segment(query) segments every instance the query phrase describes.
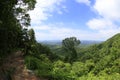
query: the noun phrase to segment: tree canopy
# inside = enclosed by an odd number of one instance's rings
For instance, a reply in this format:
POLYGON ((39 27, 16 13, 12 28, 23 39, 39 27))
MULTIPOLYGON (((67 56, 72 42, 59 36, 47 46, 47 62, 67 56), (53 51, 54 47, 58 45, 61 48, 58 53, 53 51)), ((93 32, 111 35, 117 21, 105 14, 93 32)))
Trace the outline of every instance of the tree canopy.
POLYGON ((27 39, 24 39, 28 37, 24 35, 28 35, 27 32, 28 32, 27 27, 30 26, 30 17, 28 13, 28 11, 33 10, 35 6, 36 0, 0 0, 0 11, 1 9, 0 16, 0 56, 1 54, 0 58, 1 60, 3 56, 9 55, 10 51, 11 51, 16 48, 23 47, 24 40, 25 40, 27 39))
POLYGON ((66 57, 68 61, 72 62, 77 59, 77 58, 76 45, 77 47, 80 43, 80 40, 76 40, 78 39, 75 37, 71 37, 69 38, 65 38, 62 42, 62 46, 65 51, 69 53, 69 56, 66 57))

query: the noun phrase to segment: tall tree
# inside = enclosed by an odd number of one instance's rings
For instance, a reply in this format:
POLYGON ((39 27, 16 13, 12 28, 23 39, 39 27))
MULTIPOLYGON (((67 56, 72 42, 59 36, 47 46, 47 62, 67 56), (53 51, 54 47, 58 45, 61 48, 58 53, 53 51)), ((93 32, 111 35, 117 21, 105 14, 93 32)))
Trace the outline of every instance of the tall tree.
POLYGON ((23 39, 25 34, 27 34, 28 29, 27 31, 26 29, 26 33, 24 29, 28 27, 29 25, 30 27, 30 17, 28 13, 29 10, 33 10, 35 6, 36 0, 0 0, 0 11, 1 9, 0 16, 0 60, 2 55, 3 57, 3 53, 5 55, 4 53, 10 53, 6 51, 9 51, 17 47, 19 47, 20 44, 23 44, 23 40, 26 40, 24 39, 23 39))
POLYGON ((62 42, 62 46, 65 51, 69 53, 69 56, 65 57, 69 59, 66 59, 71 62, 75 61, 77 59, 77 55, 76 46, 78 46, 80 44, 80 40, 76 40, 78 39, 75 37, 71 37, 69 38, 65 38, 62 42))
POLYGON ((35 37, 35 33, 33 29, 30 29, 28 32, 30 42, 33 43, 37 42, 36 41, 35 37))

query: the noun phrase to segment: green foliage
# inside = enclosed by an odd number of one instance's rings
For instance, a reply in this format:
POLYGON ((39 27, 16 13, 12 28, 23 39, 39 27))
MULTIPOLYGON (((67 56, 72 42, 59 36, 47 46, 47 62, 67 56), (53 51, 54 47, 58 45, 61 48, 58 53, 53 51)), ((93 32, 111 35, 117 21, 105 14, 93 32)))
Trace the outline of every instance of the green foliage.
POLYGON ((60 59, 60 57, 56 54, 54 54, 48 46, 43 45, 39 43, 37 43, 38 46, 37 47, 39 52, 38 53, 42 54, 46 54, 47 57, 52 61, 54 61, 60 59))
MULTIPOLYGON (((29 1, 25 0, 0 0, 0 11, 1 9, 0 16, 0 61, 1 61, 0 63, 2 63, 2 62, 4 58, 4 57, 9 56, 12 51, 17 48, 26 48, 24 47, 24 43, 26 39, 27 38, 29 37, 25 36, 27 34, 27 30, 24 29, 24 27, 28 27, 30 24, 30 17, 28 13, 26 13, 30 10, 34 9, 34 8, 36 1, 34 0, 27 0, 29 1), (24 7, 25 6, 27 7, 24 7)), ((25 44, 27 44, 26 42, 25 44)))
POLYGON ((120 49, 120 41, 119 43, 120 38, 120 34, 118 34, 116 35, 104 42, 98 45, 94 45, 83 50, 82 49, 79 55, 79 61, 85 62, 90 59, 91 59, 93 60, 95 65, 93 67, 90 71, 91 72, 95 75, 100 75, 102 73, 103 75, 103 73, 108 75, 117 74, 115 73, 120 74, 120 67, 117 66, 119 66, 120 52, 119 47, 120 49))
POLYGON ((91 60, 87 60, 85 63, 81 62, 74 62, 72 65, 72 70, 77 77, 84 76, 82 75, 87 75, 94 67, 94 62, 91 60))
POLYGON ((120 78, 120 74, 116 73, 116 74, 109 75, 105 74, 104 73, 99 76, 95 76, 94 74, 89 73, 88 75, 84 76, 78 78, 77 80, 119 80, 120 78))
POLYGON ((36 58, 31 56, 27 56, 25 59, 25 62, 28 69, 34 70, 38 68, 38 64, 39 60, 36 58))
POLYGON ((62 41, 62 46, 64 50, 68 53, 69 53, 67 56, 65 60, 71 62, 75 61, 77 58, 76 45, 77 47, 80 43, 80 40, 77 40, 76 37, 69 37, 71 38, 67 38, 62 41))
MULTIPOLYGON (((36 1, 37 0, 0 0, 0 11, 1 9, 0 14, 0 80, 12 80, 11 76, 13 72, 13 70, 16 70, 14 69, 9 69, 8 71, 6 67, 9 67, 7 66, 6 65, 3 71, 1 70, 4 65, 5 60, 15 51, 13 50, 17 50, 20 49, 18 50, 24 49, 26 53, 28 51, 26 50, 31 44, 29 43, 28 32, 27 27, 30 26, 30 17, 28 13, 28 11, 34 9, 34 8, 36 1)), ((37 63, 35 63, 31 62, 34 61, 34 62, 38 59, 32 58, 33 59, 27 58, 27 61, 30 62, 28 67, 32 69, 35 69, 37 67, 37 63), (34 66, 32 65, 34 64, 34 66)), ((33 38, 32 36, 31 39, 33 38)))
POLYGON ((36 75, 44 77, 48 77, 50 74, 51 68, 52 70, 52 65, 50 64, 52 64, 50 60, 45 56, 47 55, 40 55, 39 58, 38 58, 31 56, 26 56, 25 61, 25 65, 26 63, 27 68, 34 71, 36 75))
POLYGON ((62 62, 63 61, 56 61, 55 63, 54 61, 52 73, 52 78, 55 80, 69 80, 67 79, 71 80, 74 80, 74 78, 72 78, 72 76, 70 72, 71 70, 71 64, 62 62))
MULTIPOLYGON (((99 44, 84 48, 80 48, 80 52, 78 56, 78 59, 71 64, 71 61, 67 62, 61 59, 61 61, 59 58, 55 59, 53 57, 54 55, 50 49, 46 46, 44 46, 40 44, 34 45, 34 47, 32 47, 30 51, 33 53, 32 55, 27 57, 26 60, 26 64, 28 68, 34 70, 36 74, 36 75, 44 77, 50 80, 118 80, 120 79, 119 75, 120 77, 120 52, 119 48, 120 42, 118 41, 120 38, 119 34, 114 37, 100 44, 99 44), (34 48, 35 47, 37 48, 34 48), (36 51, 38 52, 35 52, 36 51)), ((75 45, 73 45, 74 39, 71 38, 71 39, 68 38, 63 41, 63 46, 66 51, 65 54, 69 53, 69 55, 71 58, 75 58, 77 57, 72 57, 75 54, 71 54, 70 55, 70 51, 72 53, 72 49, 76 49, 75 45)), ((71 60, 70 57, 68 57, 68 59, 71 60)), ((61 48, 60 52, 62 50, 61 48)), ((75 53, 74 50, 73 53, 75 53)), ((57 51, 59 51, 58 49, 57 51)))
POLYGON ((25 58, 25 63, 28 69, 33 70, 37 76, 45 77, 50 78, 51 78, 52 74, 52 68, 53 70, 52 61, 58 58, 58 56, 54 55, 48 47, 44 46, 39 43, 34 42, 34 43, 31 44, 28 50, 28 53, 25 58))

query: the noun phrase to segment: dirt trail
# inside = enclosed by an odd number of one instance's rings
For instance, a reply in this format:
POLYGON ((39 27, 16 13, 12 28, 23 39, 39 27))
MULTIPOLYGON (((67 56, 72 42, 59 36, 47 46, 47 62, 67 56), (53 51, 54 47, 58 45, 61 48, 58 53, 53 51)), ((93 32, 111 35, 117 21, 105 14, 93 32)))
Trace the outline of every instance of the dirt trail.
POLYGON ((6 68, 10 68, 13 69, 14 73, 12 75, 12 80, 45 80, 47 79, 43 79, 39 78, 36 76, 35 75, 33 72, 27 69, 26 68, 24 63, 24 59, 21 51, 19 51, 15 53, 8 57, 6 61, 7 61, 6 64, 2 65, 6 68))
POLYGON ((15 58, 11 61, 13 61, 12 64, 15 68, 16 69, 12 77, 13 80, 41 80, 39 78, 35 76, 32 72, 29 72, 29 70, 27 70, 24 63, 24 59, 21 52, 19 51, 18 51, 15 56, 15 58))

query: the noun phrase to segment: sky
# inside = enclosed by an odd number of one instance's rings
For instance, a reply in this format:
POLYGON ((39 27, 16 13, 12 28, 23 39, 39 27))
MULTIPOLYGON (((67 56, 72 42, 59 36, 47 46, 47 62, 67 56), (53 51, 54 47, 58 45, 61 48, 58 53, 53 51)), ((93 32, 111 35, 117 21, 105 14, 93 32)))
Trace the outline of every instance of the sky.
POLYGON ((40 41, 49 40, 63 40, 64 38, 71 37, 76 37, 80 40, 99 40, 101 41, 106 40, 116 34, 120 32, 120 10, 119 6, 120 4, 120 0, 37 0, 37 3, 34 10, 30 11, 29 13, 31 17, 31 24, 30 28, 33 28, 35 32, 36 39, 40 41))

